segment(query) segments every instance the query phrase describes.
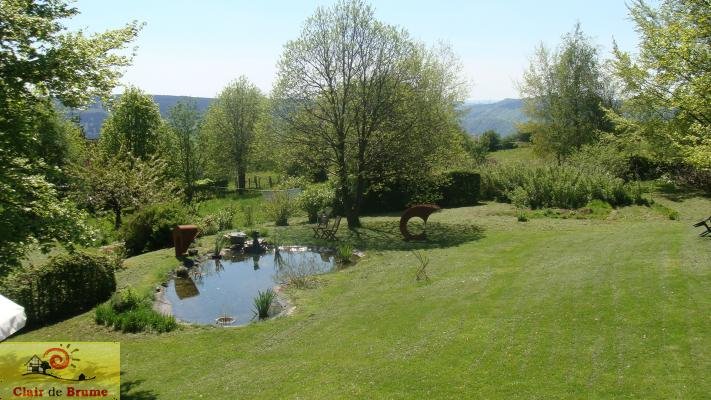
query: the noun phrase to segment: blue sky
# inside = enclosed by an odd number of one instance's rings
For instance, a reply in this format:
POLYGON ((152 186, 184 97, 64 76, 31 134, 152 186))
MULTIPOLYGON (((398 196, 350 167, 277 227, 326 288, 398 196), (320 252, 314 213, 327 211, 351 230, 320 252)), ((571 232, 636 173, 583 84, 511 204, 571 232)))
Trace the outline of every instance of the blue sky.
MULTIPOLYGON (((90 32, 119 27, 132 19, 147 23, 135 44, 138 48, 133 65, 126 70, 122 83, 135 85, 149 93, 212 97, 231 80, 244 75, 267 93, 271 89, 276 73, 276 64, 285 42, 298 37, 303 22, 320 5, 329 5, 334 1, 304 0, 245 1, 213 0, 192 1, 126 0, 119 1, 79 0, 75 4, 82 14, 65 23, 71 29, 85 29, 90 32)), ((608 57, 614 36, 621 48, 635 52, 638 38, 623 0, 571 1, 538 0, 456 1, 381 0, 371 2, 379 20, 407 29, 413 38, 431 44, 441 41, 448 42, 463 63, 462 75, 470 82, 468 99, 473 100, 495 100, 518 96, 515 84, 520 78, 536 45, 541 41, 552 47, 559 43, 561 35, 571 30, 578 20, 583 30, 599 47, 603 56, 608 57)))

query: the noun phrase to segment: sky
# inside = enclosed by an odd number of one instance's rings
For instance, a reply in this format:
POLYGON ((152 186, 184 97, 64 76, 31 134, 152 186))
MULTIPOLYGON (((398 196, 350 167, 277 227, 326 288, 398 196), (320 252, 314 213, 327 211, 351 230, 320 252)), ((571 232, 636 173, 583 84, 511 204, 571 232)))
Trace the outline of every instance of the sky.
MULTIPOLYGON (((334 0, 203 0, 199 1, 173 0, 78 0, 74 4, 82 14, 64 22, 69 29, 97 32, 120 27, 133 20, 146 23, 136 40, 137 52, 132 65, 126 69, 121 83, 134 85, 151 94, 215 97, 226 84, 243 74, 266 93, 270 92, 276 76, 277 63, 285 43, 298 38, 304 22, 319 6, 330 6, 334 0)), ((638 39, 624 0, 528 0, 462 0, 381 0, 371 2, 380 21, 406 29, 414 39, 431 45, 441 41, 449 44, 460 59, 463 67, 461 73, 469 84, 468 101, 489 101, 520 97, 516 87, 536 46, 542 42, 551 48, 559 45, 562 35, 572 30, 576 22, 580 22, 582 29, 599 48, 602 57, 609 57, 613 38, 623 50, 636 52, 638 39)))

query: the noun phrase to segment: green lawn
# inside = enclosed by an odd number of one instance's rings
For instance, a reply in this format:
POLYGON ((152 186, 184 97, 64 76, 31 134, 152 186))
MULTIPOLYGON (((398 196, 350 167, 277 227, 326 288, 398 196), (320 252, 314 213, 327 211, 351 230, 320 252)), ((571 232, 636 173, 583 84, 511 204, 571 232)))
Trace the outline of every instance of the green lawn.
POLYGON ((536 164, 544 162, 541 158, 534 154, 533 149, 530 145, 521 145, 523 146, 512 149, 501 150, 489 153, 488 158, 497 162, 502 163, 517 162, 532 163, 536 164))
MULTIPOLYGON (((687 399, 706 398, 711 392, 711 240, 697 237, 690 223, 711 213, 711 200, 701 197, 666 199, 657 195, 656 201, 680 213, 678 221, 671 220, 656 209, 636 206, 613 211, 604 219, 535 218, 519 224, 510 205, 496 204, 446 210, 429 218, 430 243, 404 243, 397 239, 397 217, 364 218, 365 227, 354 234, 342 228, 339 236, 366 250, 366 257, 352 267, 321 277, 316 289, 289 290, 297 309, 294 315, 238 328, 186 327, 168 334, 121 334, 93 325, 91 312, 58 324, 16 336, 11 340, 120 340, 122 347, 122 399, 324 398, 429 398, 602 398, 687 399), (422 249, 430 258, 428 283, 415 281, 416 261, 411 249, 422 249)), ((148 291, 176 262, 168 249, 127 260, 128 268, 119 274, 119 286, 130 284, 148 291)), ((289 228, 267 228, 285 242, 312 243, 304 219, 295 219, 289 228)))

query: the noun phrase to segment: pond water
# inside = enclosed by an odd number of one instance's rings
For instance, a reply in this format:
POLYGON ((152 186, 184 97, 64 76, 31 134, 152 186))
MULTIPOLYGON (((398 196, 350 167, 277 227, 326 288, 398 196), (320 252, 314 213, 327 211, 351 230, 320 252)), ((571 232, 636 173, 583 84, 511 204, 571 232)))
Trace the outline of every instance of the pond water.
POLYGON ((169 281, 164 298, 171 303, 173 315, 181 321, 202 324, 215 324, 217 318, 227 316, 236 319, 231 325, 240 325, 248 323, 255 318, 253 299, 260 291, 264 291, 286 281, 290 278, 323 273, 333 270, 336 264, 333 253, 313 251, 304 247, 289 247, 276 252, 274 250, 260 255, 240 255, 233 258, 225 257, 220 260, 209 260, 190 269, 190 278, 177 277, 169 281))

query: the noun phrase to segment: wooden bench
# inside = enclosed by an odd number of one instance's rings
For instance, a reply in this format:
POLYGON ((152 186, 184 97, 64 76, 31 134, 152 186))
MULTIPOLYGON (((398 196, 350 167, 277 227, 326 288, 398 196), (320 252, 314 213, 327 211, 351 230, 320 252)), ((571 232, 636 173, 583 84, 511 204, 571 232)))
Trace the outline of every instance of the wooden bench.
POLYGON ((701 236, 705 236, 711 234, 711 216, 707 218, 701 221, 700 221, 693 225, 695 227, 700 227, 702 226, 706 228, 706 230, 698 235, 701 236))

